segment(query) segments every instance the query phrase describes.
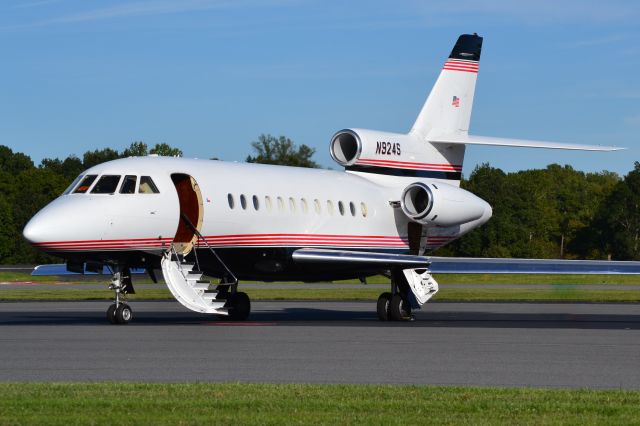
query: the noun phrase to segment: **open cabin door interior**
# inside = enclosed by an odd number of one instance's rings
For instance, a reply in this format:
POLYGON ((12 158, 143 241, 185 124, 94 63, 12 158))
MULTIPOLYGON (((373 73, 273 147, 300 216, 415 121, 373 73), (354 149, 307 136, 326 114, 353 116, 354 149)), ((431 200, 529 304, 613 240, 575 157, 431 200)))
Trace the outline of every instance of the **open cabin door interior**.
POLYGON ((198 185, 194 178, 189 175, 176 173, 171 175, 172 180, 176 189, 180 205, 180 213, 179 224, 173 242, 175 250, 179 253, 185 255, 191 251, 198 238, 193 228, 195 226, 199 232, 201 229, 203 218, 203 199, 198 185))

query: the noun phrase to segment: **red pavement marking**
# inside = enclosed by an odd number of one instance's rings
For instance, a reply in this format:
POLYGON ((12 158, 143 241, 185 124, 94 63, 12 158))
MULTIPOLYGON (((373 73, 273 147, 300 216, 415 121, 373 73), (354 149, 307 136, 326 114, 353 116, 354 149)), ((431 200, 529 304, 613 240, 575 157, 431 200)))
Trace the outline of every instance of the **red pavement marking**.
POLYGON ((209 322, 204 324, 214 326, 273 326, 277 324, 275 323, 257 322, 209 322))
POLYGON ((12 282, 0 282, 0 285, 24 286, 29 286, 50 285, 72 285, 75 283, 59 282, 42 282, 20 281, 14 281, 12 282))
POLYGON ((16 281, 14 282, 0 282, 0 285, 12 285, 23 286, 38 285, 38 284, 33 282, 27 281, 16 281))

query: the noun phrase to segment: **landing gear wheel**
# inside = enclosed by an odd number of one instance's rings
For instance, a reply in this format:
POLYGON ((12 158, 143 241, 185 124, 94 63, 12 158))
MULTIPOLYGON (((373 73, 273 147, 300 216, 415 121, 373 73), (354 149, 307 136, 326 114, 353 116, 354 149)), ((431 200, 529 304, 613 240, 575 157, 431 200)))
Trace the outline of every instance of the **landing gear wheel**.
POLYGON ((116 304, 114 303, 112 304, 111 304, 107 310, 106 317, 107 315, 107 320, 112 324, 117 324, 116 317, 116 304))
POLYGON ((377 313, 379 320, 384 321, 389 321, 389 308, 390 302, 392 298, 392 294, 389 292, 383 292, 379 297, 377 301, 377 313))
POLYGON ((243 321, 247 319, 250 313, 251 307, 250 300, 247 294, 243 292, 237 292, 231 296, 228 303, 229 311, 229 319, 236 321, 243 321))
POLYGON ((395 294, 391 299, 389 305, 389 316, 391 320, 398 321, 409 321, 411 318, 411 307, 408 301, 399 294, 395 294))
POLYGON ((130 307, 126 304, 122 303, 117 308, 115 312, 115 317, 118 324, 127 324, 131 321, 132 317, 132 311, 130 307))

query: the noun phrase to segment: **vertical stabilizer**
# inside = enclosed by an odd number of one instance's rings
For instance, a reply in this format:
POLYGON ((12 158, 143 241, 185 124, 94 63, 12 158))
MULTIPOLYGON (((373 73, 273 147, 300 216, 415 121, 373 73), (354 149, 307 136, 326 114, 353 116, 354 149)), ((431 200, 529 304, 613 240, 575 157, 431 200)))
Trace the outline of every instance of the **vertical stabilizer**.
POLYGON ((443 134, 464 134, 468 132, 483 38, 475 34, 470 35, 466 34, 459 37, 436 82, 413 126, 410 133, 424 140, 428 138, 435 138, 443 134))

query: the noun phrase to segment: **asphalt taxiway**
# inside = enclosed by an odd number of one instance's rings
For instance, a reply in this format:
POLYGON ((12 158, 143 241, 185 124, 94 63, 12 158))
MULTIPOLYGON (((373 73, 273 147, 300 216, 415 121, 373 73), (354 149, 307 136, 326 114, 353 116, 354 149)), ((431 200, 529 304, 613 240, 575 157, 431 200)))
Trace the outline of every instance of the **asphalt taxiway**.
POLYGON ((234 323, 187 311, 176 302, 133 302, 134 321, 125 327, 107 324, 104 313, 108 302, 0 302, 0 381, 128 381, 161 382, 230 381, 253 382, 437 384, 456 385, 615 388, 640 389, 640 304, 490 303, 428 303, 412 323, 382 323, 377 320, 372 302, 254 302, 250 322, 234 323))

